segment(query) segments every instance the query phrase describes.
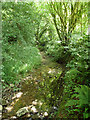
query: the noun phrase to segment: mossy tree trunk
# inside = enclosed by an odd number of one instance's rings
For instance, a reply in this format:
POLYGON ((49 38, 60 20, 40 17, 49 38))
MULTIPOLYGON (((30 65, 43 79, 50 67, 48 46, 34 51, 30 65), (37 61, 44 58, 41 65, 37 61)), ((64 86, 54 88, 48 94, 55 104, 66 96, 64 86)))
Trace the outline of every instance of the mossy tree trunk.
POLYGON ((85 11, 85 8, 87 4, 82 2, 83 3, 79 2, 72 2, 74 3, 70 2, 72 3, 68 2, 51 2, 47 5, 49 5, 50 12, 53 18, 54 25, 56 29, 58 36, 59 38, 61 42, 62 40, 62 45, 67 45, 69 42, 69 38, 70 40, 71 35, 75 28, 77 24, 78 23, 79 23, 81 18, 85 11))

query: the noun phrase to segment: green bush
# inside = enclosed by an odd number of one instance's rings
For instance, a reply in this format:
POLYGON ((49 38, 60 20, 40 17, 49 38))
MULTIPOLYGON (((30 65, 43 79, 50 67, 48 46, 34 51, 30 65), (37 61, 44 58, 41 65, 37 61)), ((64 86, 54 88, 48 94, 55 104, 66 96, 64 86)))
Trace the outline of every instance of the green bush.
POLYGON ((68 47, 70 52, 71 52, 72 59, 67 65, 67 70, 64 78, 65 82, 64 88, 64 92, 65 96, 66 94, 68 95, 68 99, 66 99, 66 105, 71 106, 71 109, 67 108, 67 110, 69 113, 70 116, 72 113, 73 117, 75 114, 74 110, 75 111, 79 114, 78 115, 77 117, 82 116, 82 114, 83 112, 83 118, 88 118, 87 112, 88 110, 87 105, 89 105, 90 106, 87 102, 88 100, 87 95, 88 97, 88 92, 89 92, 88 90, 90 89, 89 86, 90 88, 89 81, 89 64, 88 49, 89 45, 88 44, 88 36, 84 35, 86 36, 82 36, 84 37, 76 40, 74 38, 74 40, 72 39, 71 43, 68 47), (72 96, 75 97, 75 100, 72 99, 72 96), (81 88, 77 87, 80 86, 81 86, 81 88), (81 115, 80 112, 82 112, 81 115), (77 105, 78 103, 78 107, 77 105), (84 108, 84 112, 83 110, 84 108), (79 109, 81 110, 78 110, 79 109))
POLYGON ((54 58, 55 61, 59 61, 60 60, 60 57, 63 60, 64 57, 64 54, 63 54, 63 56, 62 56, 62 53, 64 53, 64 47, 63 46, 60 46, 60 44, 56 43, 53 44, 51 43, 47 45, 48 48, 46 52, 48 54, 54 58), (62 57, 61 56, 62 56, 62 57))
MULTIPOLYGON (((63 117, 70 118, 80 118, 78 117, 88 118, 89 116, 89 114, 88 113, 90 104, 89 106, 88 99, 90 98, 87 98, 89 92, 88 90, 90 89, 89 78, 89 63, 88 50, 89 46, 88 41, 88 35, 85 35, 85 36, 78 38, 71 39, 70 44, 67 45, 69 46, 63 46, 62 49, 62 51, 64 47, 67 51, 68 49, 68 53, 70 53, 70 57, 68 54, 66 60, 66 61, 70 58, 71 58, 70 62, 69 60, 66 66, 65 75, 63 79, 63 82, 64 90, 62 95, 63 97, 59 99, 61 100, 59 108, 57 112, 57 116, 58 118, 61 112, 63 115, 63 117), (66 112, 67 115, 65 115, 65 113, 62 112, 66 112), (80 86, 81 86, 81 88, 77 87, 80 86), (75 96, 74 97, 74 98, 71 97, 75 96), (66 107, 65 105, 66 103, 66 107), (78 107, 77 105, 78 103, 78 107)), ((57 56, 58 56, 59 53, 62 54, 59 52, 58 52, 60 49, 59 44, 56 50, 54 46, 52 50, 54 55, 57 56), (54 53, 54 51, 55 49, 55 51, 57 54, 54 53)), ((60 95, 59 91, 61 91, 60 87, 59 89, 58 92, 60 95)), ((55 57, 57 58, 62 57, 63 59, 63 56, 60 56, 59 57, 55 57)), ((57 105, 57 102, 56 103, 57 105)))
POLYGON ((3 76, 3 80, 8 83, 11 83, 18 79, 19 74, 23 74, 27 72, 32 70, 34 67, 38 66, 41 62, 41 57, 38 49, 34 47, 25 45, 23 46, 21 46, 17 44, 11 45, 13 46, 6 44, 9 45, 5 47, 4 45, 3 52, 3 67, 4 65, 3 70, 4 74, 3 76))
POLYGON ((77 77, 73 79, 73 77, 71 77, 72 79, 72 81, 76 82, 74 83, 84 84, 88 85, 88 81, 89 69, 89 64, 88 49, 89 48, 88 41, 88 36, 84 36, 84 37, 75 41, 72 40, 71 44, 69 45, 69 49, 71 53, 72 59, 67 65, 68 70, 69 69, 67 73, 66 74, 66 78, 67 80, 67 76, 69 81, 71 81, 70 77, 69 77, 70 76, 73 75, 74 77, 74 73, 75 70, 79 72, 78 73, 76 76, 77 77), (72 71, 71 72, 72 68, 74 71, 72 71), (67 75, 69 72, 69 76, 68 75, 67 75))
POLYGON ((67 57, 71 55, 71 54, 69 50, 68 46, 64 46, 62 45, 60 40, 58 39, 55 40, 55 39, 51 41, 47 44, 47 48, 46 53, 53 57, 54 61, 58 61, 56 62, 66 64, 69 60, 68 61, 69 57, 67 57))
POLYGON ((11 43, 14 42, 19 42, 17 43, 22 44, 24 42, 31 44, 35 44, 35 31, 37 19, 37 16, 35 10, 35 6, 33 2, 28 3, 24 2, 18 2, 18 4, 16 4, 13 2, 6 2, 2 4, 2 32, 4 41, 7 42, 11 43), (35 15, 36 17, 34 17, 35 15))
POLYGON ((8 84, 13 83, 16 81, 14 80, 19 80, 19 76, 21 73, 23 78, 24 73, 25 73, 32 70, 33 68, 38 66, 41 62, 41 57, 39 51, 35 46, 35 28, 36 24, 35 21, 37 21, 37 16, 35 19, 36 14, 35 9, 36 9, 34 3, 32 2, 28 3, 24 2, 18 2, 18 4, 15 4, 15 2, 4 2, 6 3, 2 3, 2 32, 3 40, 2 44, 3 58, 2 65, 3 63, 3 70, 2 81, 8 84))
POLYGON ((90 104, 89 96, 90 88, 89 87, 85 85, 82 85, 79 87, 74 88, 75 92, 71 97, 73 99, 68 100, 66 104, 66 106, 70 107, 69 106, 74 108, 72 109, 73 108, 69 109, 70 114, 72 111, 74 114, 75 111, 79 113, 77 114, 83 114, 83 118, 86 119, 84 118, 89 118, 90 116, 89 112, 90 104))

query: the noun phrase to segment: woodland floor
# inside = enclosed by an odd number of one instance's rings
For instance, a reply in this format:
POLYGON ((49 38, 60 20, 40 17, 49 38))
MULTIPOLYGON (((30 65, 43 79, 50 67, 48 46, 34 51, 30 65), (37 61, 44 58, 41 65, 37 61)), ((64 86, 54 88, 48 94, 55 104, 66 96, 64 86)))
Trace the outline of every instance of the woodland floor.
POLYGON ((3 116, 2 114, 3 120, 18 119, 20 118, 16 114, 18 110, 25 107, 30 108, 30 105, 32 109, 32 113, 28 112, 24 113, 26 114, 20 113, 20 117, 29 119, 32 118, 40 118, 44 116, 46 116, 49 114, 43 110, 47 108, 46 104, 41 101, 42 97, 42 91, 39 91, 40 86, 40 82, 50 78, 52 76, 54 77, 57 73, 61 73, 63 68, 61 65, 56 62, 52 61, 52 58, 46 55, 44 54, 46 53, 41 52, 42 58, 42 64, 38 67, 40 68, 35 69, 31 72, 27 74, 27 77, 23 78, 19 84, 16 83, 16 85, 10 84, 10 87, 7 87, 7 89, 3 90, 3 116), (15 87, 19 89, 15 91, 13 88, 15 87), (43 107, 42 109, 42 103, 45 107, 45 108, 43 107), (23 114, 23 116, 21 115, 23 114))

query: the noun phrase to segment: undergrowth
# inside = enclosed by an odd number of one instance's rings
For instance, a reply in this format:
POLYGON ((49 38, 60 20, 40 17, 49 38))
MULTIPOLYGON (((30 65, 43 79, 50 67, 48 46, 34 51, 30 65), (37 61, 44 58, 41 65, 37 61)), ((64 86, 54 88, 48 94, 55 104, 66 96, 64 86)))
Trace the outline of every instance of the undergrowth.
POLYGON ((41 62, 41 57, 38 49, 34 47, 26 45, 21 46, 17 44, 11 45, 13 46, 6 44, 8 45, 4 46, 3 53, 3 72, 2 81, 8 84, 12 83, 16 83, 14 82, 19 79, 19 75, 23 75, 21 76, 23 77, 25 73, 31 71, 34 67, 36 68, 41 62))

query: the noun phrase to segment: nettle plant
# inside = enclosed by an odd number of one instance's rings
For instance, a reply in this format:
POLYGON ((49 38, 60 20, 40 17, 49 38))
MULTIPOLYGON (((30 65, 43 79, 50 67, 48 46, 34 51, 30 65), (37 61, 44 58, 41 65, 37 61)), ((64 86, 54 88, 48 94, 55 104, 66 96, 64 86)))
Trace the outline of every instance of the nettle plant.
POLYGON ((72 114, 76 112, 76 113, 81 114, 83 114, 83 118, 89 118, 90 116, 89 111, 90 105, 89 96, 90 88, 88 86, 84 85, 80 85, 79 87, 75 87, 74 90, 74 94, 72 95, 70 100, 68 100, 65 106, 68 107, 72 108, 67 110, 70 112, 68 113, 72 113, 72 114))
POLYGON ((23 45, 21 46, 17 44, 15 44, 11 46, 10 47, 7 43, 8 47, 6 48, 4 45, 3 48, 4 46, 3 51, 3 67, 4 65, 3 69, 4 75, 2 77, 4 81, 5 82, 9 84, 9 83, 16 82, 14 81, 19 79, 19 75, 21 74, 24 75, 24 73, 25 73, 32 70, 33 68, 38 66, 41 62, 41 57, 38 49, 34 47, 25 45, 23 47, 23 45), (8 50, 6 53, 5 49, 9 49, 8 50))
POLYGON ((66 78, 67 76, 69 80, 70 79, 69 81, 72 81, 79 84, 84 84, 88 85, 88 78, 89 70, 88 72, 89 67, 88 63, 89 64, 88 49, 89 45, 88 44, 88 36, 84 36, 84 37, 76 41, 74 41, 72 40, 68 47, 70 52, 71 52, 72 60, 67 64, 67 68, 69 69, 66 74, 66 78), (87 77, 87 81, 86 79, 87 77))
POLYGON ((74 109, 72 110, 68 109, 68 110, 71 114, 71 110, 72 112, 76 111, 81 114, 83 114, 84 119, 89 117, 88 114, 88 109, 90 105, 88 102, 88 94, 90 89, 89 86, 90 86, 89 83, 88 79, 89 77, 89 67, 88 63, 89 65, 88 49, 89 45, 88 44, 88 36, 82 36, 84 37, 77 40, 73 40, 72 38, 70 45, 68 46, 69 50, 70 51, 72 56, 72 60, 67 64, 67 69, 68 69, 66 73, 64 78, 65 80, 65 84, 64 88, 65 86, 64 92, 68 94, 69 98, 67 101, 67 102, 66 106, 70 106, 74 109), (78 87, 79 86, 81 87, 78 87))

